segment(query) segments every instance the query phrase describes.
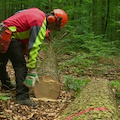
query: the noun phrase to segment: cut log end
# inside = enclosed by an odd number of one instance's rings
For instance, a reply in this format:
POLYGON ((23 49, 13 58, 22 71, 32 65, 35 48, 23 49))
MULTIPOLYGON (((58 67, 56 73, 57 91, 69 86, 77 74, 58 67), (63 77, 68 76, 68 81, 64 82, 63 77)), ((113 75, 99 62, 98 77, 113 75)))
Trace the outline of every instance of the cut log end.
POLYGON ((53 76, 47 75, 49 76, 43 76, 40 78, 40 82, 36 82, 35 86, 33 92, 34 90, 34 94, 36 98, 42 98, 57 99, 59 97, 60 93, 60 83, 58 82, 57 81, 53 76))

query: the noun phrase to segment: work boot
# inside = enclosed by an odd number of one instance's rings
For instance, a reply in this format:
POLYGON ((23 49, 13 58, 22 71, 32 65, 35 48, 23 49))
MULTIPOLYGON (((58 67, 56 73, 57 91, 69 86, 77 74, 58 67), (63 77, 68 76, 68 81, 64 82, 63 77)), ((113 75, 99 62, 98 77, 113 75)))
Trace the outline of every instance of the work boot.
POLYGON ((21 105, 26 105, 30 107, 30 106, 35 107, 37 106, 37 104, 33 102, 28 98, 24 100, 16 100, 17 103, 21 105))
POLYGON ((5 83, 7 84, 2 84, 1 89, 8 90, 15 90, 17 88, 11 83, 5 83))

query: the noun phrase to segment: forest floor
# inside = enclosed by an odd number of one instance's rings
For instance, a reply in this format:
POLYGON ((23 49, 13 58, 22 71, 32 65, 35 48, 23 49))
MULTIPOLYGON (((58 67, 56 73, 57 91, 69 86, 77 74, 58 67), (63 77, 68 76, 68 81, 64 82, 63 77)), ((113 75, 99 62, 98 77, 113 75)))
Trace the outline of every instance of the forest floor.
MULTIPOLYGON (((0 89, 0 95, 6 94, 7 97, 10 97, 10 99, 6 100, 0 100, 0 120, 55 120, 60 114, 74 99, 73 92, 71 91, 67 91, 63 89, 61 89, 60 97, 56 100, 38 99, 33 97, 33 93, 31 90, 30 93, 31 98, 34 102, 38 103, 38 106, 34 107, 30 107, 23 105, 16 104, 15 99, 15 91, 4 91, 0 89)), ((115 66, 108 69, 103 74, 99 72, 101 71, 99 67, 95 67, 88 69, 84 72, 84 76, 91 76, 102 77, 107 79, 111 81, 112 80, 117 80, 120 75, 120 68, 115 66)), ((14 73, 12 66, 10 62, 8 62, 7 69, 8 72, 10 76, 14 83, 15 78, 14 73)), ((72 59, 74 56, 69 55, 65 55, 63 56, 58 58, 59 63, 57 64, 59 65, 68 59, 72 59)), ((65 74, 78 77, 80 75, 78 75, 73 72, 67 71, 67 69, 63 69, 65 70, 60 74, 61 81, 62 83, 62 75, 66 75, 65 74)), ((120 61, 116 61, 118 62, 116 63, 112 60, 109 60, 101 59, 100 63, 101 62, 107 63, 109 62, 110 64, 119 64, 120 62, 120 61)), ((117 98, 118 104, 117 104, 120 110, 120 99, 117 98)))

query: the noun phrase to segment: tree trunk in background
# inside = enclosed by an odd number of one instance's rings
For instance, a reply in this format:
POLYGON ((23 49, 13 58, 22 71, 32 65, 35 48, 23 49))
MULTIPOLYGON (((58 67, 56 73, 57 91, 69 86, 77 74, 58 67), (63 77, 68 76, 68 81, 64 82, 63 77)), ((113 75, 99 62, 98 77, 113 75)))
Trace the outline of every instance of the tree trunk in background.
POLYGON ((118 1, 117 5, 116 3, 117 8, 116 13, 116 22, 117 20, 116 29, 116 38, 119 39, 120 37, 120 26, 118 21, 120 21, 120 13, 118 8, 119 8, 120 1, 118 1))
POLYGON ((58 74, 57 68, 57 64, 56 55, 53 49, 52 43, 50 43, 48 50, 46 54, 46 58, 43 60, 41 66, 40 64, 40 68, 38 68, 38 75, 40 79, 40 80, 39 84, 37 81, 34 88, 34 91, 35 97, 40 98, 56 99, 59 97, 60 91, 60 86, 58 74))
POLYGON ((116 41, 116 23, 117 25, 116 16, 116 11, 118 8, 117 9, 118 0, 113 0, 115 1, 111 1, 111 7, 112 5, 111 10, 111 14, 112 12, 111 17, 112 17, 111 26, 111 33, 109 34, 112 34, 112 38, 111 41, 115 41, 114 40, 116 41))
POLYGON ((119 26, 118 21, 120 21, 120 16, 119 7, 120 1, 115 0, 117 1, 115 4, 116 7, 115 16, 116 25, 115 30, 115 39, 118 40, 119 38, 117 37, 120 37, 120 32, 118 32, 120 29, 120 24, 119 26))
POLYGON ((106 6, 106 0, 93 0, 93 7, 92 11, 93 15, 92 13, 93 17, 93 30, 96 35, 105 34, 105 24, 106 10, 105 12, 106 6))
POLYGON ((48 8, 52 11, 53 10, 53 0, 49 0, 49 3, 50 4, 48 8), (50 8, 49 7, 50 7, 50 8))
POLYGON ((97 27, 97 8, 96 10, 97 6, 97 0, 93 0, 92 13, 93 21, 92 19, 93 25, 93 31, 96 35, 97 27))
POLYGON ((107 29, 107 37, 109 41, 112 41, 116 39, 115 35, 116 33, 116 12, 117 6, 116 5, 116 1, 112 1, 108 0, 108 16, 107 29))
POLYGON ((109 17, 110 7, 109 9, 110 5, 110 0, 107 0, 107 4, 106 2, 107 6, 107 10, 106 17, 105 29, 107 35, 108 24, 109 22, 109 17))
MULTIPOLYGON (((16 13, 17 11, 14 10, 16 6, 13 0, 12 0, 11 9, 11 11, 12 15, 16 13)), ((16 4, 17 4, 17 3, 16 2, 16 4)))
POLYGON ((108 81, 104 79, 96 78, 92 78, 91 80, 80 93, 75 99, 63 112, 58 118, 57 120, 99 120, 97 119, 104 120, 120 120, 120 118, 118 118, 118 109, 116 105, 116 101, 112 91, 111 88, 111 87, 108 81))
POLYGON ((6 11, 6 4, 5 6, 6 1, 4 0, 2 0, 2 20, 5 20, 6 15, 5 17, 6 11))
POLYGON ((110 37, 110 32, 109 34, 110 30, 110 0, 108 0, 107 13, 107 18, 106 27, 107 39, 111 38, 110 37))
POLYGON ((97 32, 96 30, 97 35, 100 35, 101 33, 101 3, 102 1, 101 0, 97 0, 97 8, 96 6, 97 10, 96 9, 97 16, 96 14, 97 18, 97 22, 96 24, 97 32))
MULTIPOLYGON (((12 7, 10 3, 9 5, 8 10, 8 17, 9 17, 13 14, 11 13, 12 11, 11 12, 12 7)), ((11 3, 11 0, 8 1, 11 3)))
POLYGON ((101 34, 105 34, 106 32, 106 25, 105 27, 106 19, 106 13, 107 7, 106 0, 102 0, 101 5, 101 34))

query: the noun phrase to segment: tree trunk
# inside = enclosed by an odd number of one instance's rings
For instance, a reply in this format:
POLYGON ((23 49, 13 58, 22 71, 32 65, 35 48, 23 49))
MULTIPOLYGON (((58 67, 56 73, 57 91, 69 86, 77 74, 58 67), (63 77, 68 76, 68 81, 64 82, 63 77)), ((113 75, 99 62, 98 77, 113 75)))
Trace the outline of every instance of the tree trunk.
POLYGON ((46 54, 46 58, 43 60, 41 65, 39 69, 38 67, 38 75, 40 80, 39 84, 37 81, 34 88, 34 91, 35 97, 40 98, 56 99, 59 97, 60 91, 60 86, 58 74, 57 68, 57 64, 56 55, 53 49, 52 43, 50 43, 48 50, 46 54))
POLYGON ((115 98, 112 92, 111 86, 110 85, 108 81, 104 79, 96 78, 92 78, 91 82, 88 83, 85 87, 75 99, 63 112, 56 120, 99 120, 97 119, 104 120, 120 120, 120 118, 118 118, 118 113, 115 98))
POLYGON ((106 17, 107 5, 107 1, 106 0, 102 0, 101 3, 101 34, 105 34, 106 32, 105 24, 106 22, 106 17))
POLYGON ((2 20, 5 20, 6 14, 5 16, 6 12, 6 1, 4 0, 2 0, 2 20))
POLYGON ((93 16, 92 25, 93 23, 92 27, 93 25, 93 31, 96 35, 97 29, 97 0, 93 0, 92 13, 92 18, 93 16))

